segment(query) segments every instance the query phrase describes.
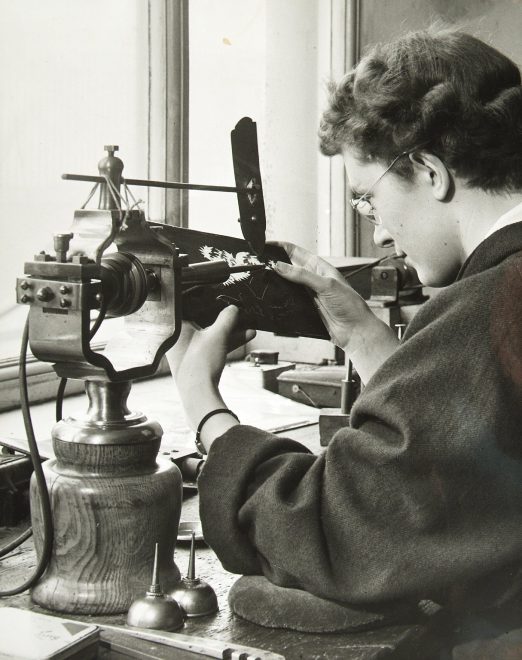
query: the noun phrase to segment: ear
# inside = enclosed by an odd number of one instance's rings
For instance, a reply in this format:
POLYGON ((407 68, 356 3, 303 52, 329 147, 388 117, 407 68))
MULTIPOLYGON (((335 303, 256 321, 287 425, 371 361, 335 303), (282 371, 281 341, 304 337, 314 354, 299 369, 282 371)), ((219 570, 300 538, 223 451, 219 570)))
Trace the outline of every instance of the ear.
POLYGON ((452 181, 451 175, 441 159, 429 152, 421 151, 415 151, 409 154, 409 159, 413 164, 415 172, 420 181, 429 185, 435 198, 440 201, 444 201, 447 197, 451 189, 452 181))

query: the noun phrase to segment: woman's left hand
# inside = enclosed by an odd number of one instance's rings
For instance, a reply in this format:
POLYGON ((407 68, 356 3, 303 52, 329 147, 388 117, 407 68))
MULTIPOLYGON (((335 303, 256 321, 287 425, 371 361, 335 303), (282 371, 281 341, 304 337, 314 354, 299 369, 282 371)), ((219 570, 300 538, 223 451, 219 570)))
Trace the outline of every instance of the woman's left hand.
POLYGON ((238 330, 236 327, 239 309, 232 305, 222 310, 213 325, 203 329, 198 328, 193 324, 184 321, 181 334, 177 342, 167 353, 167 358, 189 421, 195 427, 203 415, 213 408, 224 406, 218 388, 219 381, 226 361, 227 354, 255 337, 255 330, 238 330))

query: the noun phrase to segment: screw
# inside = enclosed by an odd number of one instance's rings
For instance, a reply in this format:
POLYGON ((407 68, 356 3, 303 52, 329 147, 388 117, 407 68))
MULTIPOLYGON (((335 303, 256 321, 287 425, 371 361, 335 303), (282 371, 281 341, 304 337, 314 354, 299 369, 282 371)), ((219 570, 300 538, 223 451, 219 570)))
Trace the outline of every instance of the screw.
POLYGON ((24 303, 26 303, 30 301, 30 297, 24 294, 21 298, 21 302, 24 303))
POLYGON ((29 283, 25 280, 21 282, 20 287, 21 289, 25 290, 29 288, 29 283))
POLYGON ((87 256, 83 255, 74 255, 72 258, 72 263, 77 264, 84 265, 89 263, 89 259, 87 256))
POLYGON ((59 288, 59 292, 62 294, 65 294, 70 293, 71 290, 69 286, 65 285, 61 285, 59 288))
POLYGON ((385 280, 388 279, 388 272, 384 271, 380 274, 381 279, 385 280))
POLYGON ((70 301, 64 298, 61 298, 60 301, 60 306, 63 308, 69 307, 71 303, 70 302, 70 301))
POLYGON ((54 293, 52 289, 50 287, 46 286, 39 289, 36 294, 37 299, 43 302, 47 302, 53 299, 54 297, 54 293))

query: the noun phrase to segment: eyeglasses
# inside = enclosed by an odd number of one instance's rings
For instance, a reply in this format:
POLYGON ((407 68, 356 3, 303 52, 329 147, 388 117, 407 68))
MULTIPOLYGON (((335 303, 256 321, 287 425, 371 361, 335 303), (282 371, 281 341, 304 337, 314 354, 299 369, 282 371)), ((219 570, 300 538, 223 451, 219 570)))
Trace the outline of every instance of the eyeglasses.
POLYGON ((381 218, 377 214, 375 209, 368 198, 369 195, 378 183, 390 170, 401 157, 411 154, 413 150, 408 150, 396 156, 385 170, 375 181, 363 195, 359 197, 350 199, 350 204, 354 210, 367 219, 371 223, 377 226, 381 224, 381 218))

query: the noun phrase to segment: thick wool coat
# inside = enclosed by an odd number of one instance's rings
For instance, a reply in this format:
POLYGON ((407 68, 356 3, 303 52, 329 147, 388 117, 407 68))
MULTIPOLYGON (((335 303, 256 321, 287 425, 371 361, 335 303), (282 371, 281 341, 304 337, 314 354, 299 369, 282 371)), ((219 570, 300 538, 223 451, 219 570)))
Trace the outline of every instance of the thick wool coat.
POLYGON ((464 265, 456 281, 426 302, 411 322, 400 346, 372 377, 352 410, 351 427, 339 431, 324 452, 315 456, 299 443, 244 425, 234 427, 214 442, 199 481, 201 519, 205 537, 228 571, 246 574, 263 574, 278 585, 298 587, 325 598, 364 607, 402 600, 429 598, 445 604, 490 607, 518 598, 522 592, 522 222, 499 230, 480 244, 464 265))

